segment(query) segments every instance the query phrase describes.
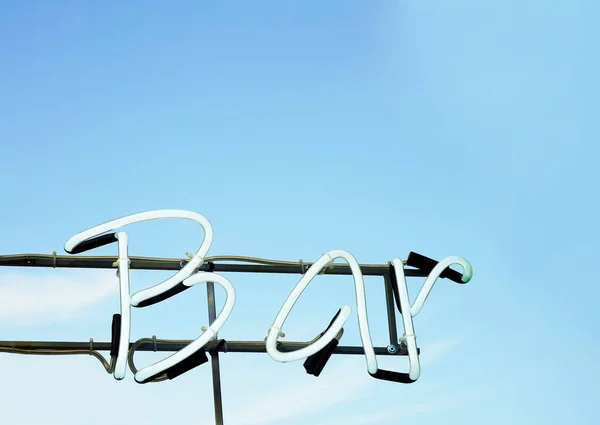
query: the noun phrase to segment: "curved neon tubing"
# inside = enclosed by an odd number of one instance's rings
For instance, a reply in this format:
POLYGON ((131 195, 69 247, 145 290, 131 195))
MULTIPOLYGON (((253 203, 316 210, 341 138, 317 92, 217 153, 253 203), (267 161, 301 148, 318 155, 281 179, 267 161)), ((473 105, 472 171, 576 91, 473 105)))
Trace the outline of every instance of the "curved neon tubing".
POLYGON ((141 383, 153 376, 161 373, 180 362, 204 347, 209 341, 215 337, 220 329, 228 318, 233 308, 235 301, 235 291, 231 283, 224 277, 220 275, 208 272, 201 272, 193 275, 185 280, 183 284, 189 287, 205 282, 214 282, 219 284, 226 290, 226 301, 224 307, 216 318, 200 336, 182 349, 168 357, 149 366, 140 369, 135 375, 136 382, 141 383))
POLYGON ((292 308, 308 285, 317 274, 332 261, 338 258, 342 258, 349 264, 355 284, 359 329, 365 353, 365 357, 369 373, 375 373, 378 369, 376 358, 370 335, 367 315, 366 298, 363 276, 359 265, 355 258, 349 252, 341 250, 333 250, 320 257, 306 272, 292 291, 283 305, 269 330, 266 342, 266 349, 271 358, 279 362, 290 362, 306 358, 316 353, 325 347, 330 341, 334 339, 346 321, 352 309, 347 305, 343 306, 340 313, 325 333, 316 341, 306 347, 290 352, 280 352, 276 346, 278 337, 282 336, 281 329, 292 308))
POLYGON ((395 272, 401 310, 403 312, 402 316, 404 331, 404 335, 403 339, 407 347, 409 362, 409 378, 414 381, 418 380, 420 373, 420 364, 417 347, 416 336, 414 330, 412 315, 410 313, 410 303, 405 275, 402 260, 396 258, 391 261, 395 271, 395 272), (405 312, 409 312, 408 314, 403 313, 405 312))
POLYGON ((129 270, 128 245, 128 237, 126 233, 119 231, 116 235, 118 242, 118 250, 119 254, 117 274, 119 278, 120 302, 121 326, 118 351, 113 375, 116 380, 121 380, 125 377, 127 368, 127 358, 129 346, 131 322, 130 301, 129 270))
POLYGON ((158 296, 171 289, 195 272, 203 263, 206 255, 212 243, 213 237, 213 231, 210 222, 202 215, 194 212, 183 210, 157 210, 139 213, 112 220, 79 233, 70 238, 66 243, 64 248, 67 252, 71 252, 79 243, 102 234, 124 226, 144 221, 167 218, 173 218, 188 219, 199 223, 203 228, 205 233, 203 242, 197 252, 184 267, 172 276, 164 281, 153 286, 139 291, 130 296, 130 301, 132 306, 136 307, 141 303, 147 300, 158 296))
POLYGON ((410 314, 414 317, 419 313, 433 286, 436 281, 447 267, 454 264, 460 265, 463 269, 463 277, 462 279, 463 283, 467 283, 471 280, 473 272, 471 264, 464 258, 459 256, 450 256, 439 262, 439 263, 432 269, 418 295, 414 302, 410 308, 410 314))
MULTIPOLYGON (((117 232, 115 236, 118 246, 117 274, 119 281, 119 288, 120 310, 121 322, 119 342, 119 347, 113 372, 113 377, 118 380, 122 380, 126 376, 127 366, 127 360, 129 345, 131 326, 130 297, 129 272, 128 243, 128 235, 123 232, 117 232)), ((69 239, 72 243, 66 242, 65 249, 68 253, 78 244, 87 238, 80 240, 77 239, 78 234, 69 239)))
POLYGON ((130 296, 129 274, 128 237, 125 232, 119 232, 115 234, 118 246, 117 274, 119 278, 121 326, 118 351, 113 374, 115 379, 122 380, 126 375, 131 323, 130 305, 136 306, 140 303, 168 291, 193 273, 196 269, 202 265, 205 256, 212 242, 213 234, 212 227, 205 217, 197 213, 181 210, 157 210, 130 215, 112 220, 78 233, 67 240, 64 247, 65 251, 70 253, 80 244, 90 239, 124 226, 144 221, 163 218, 178 218, 189 219, 197 222, 204 228, 205 236, 200 248, 197 253, 183 268, 170 278, 152 287, 140 291, 130 296))

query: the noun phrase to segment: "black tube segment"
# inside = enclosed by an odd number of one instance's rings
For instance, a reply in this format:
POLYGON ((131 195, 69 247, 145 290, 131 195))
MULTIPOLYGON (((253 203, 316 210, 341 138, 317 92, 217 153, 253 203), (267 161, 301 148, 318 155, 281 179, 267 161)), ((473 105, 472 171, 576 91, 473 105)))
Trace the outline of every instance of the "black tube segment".
MULTIPOLYGON (((310 356, 306 359, 304 363, 304 367, 307 373, 318 377, 327 363, 333 353, 339 344, 339 340, 336 338, 334 338, 322 349, 316 353, 310 356)), ((341 311, 341 308, 334 316, 324 332, 321 333, 318 338, 321 338, 324 334, 332 325, 335 320, 339 315, 341 311)))
POLYGON ((114 314, 112 319, 111 340, 111 344, 110 353, 111 357, 117 357, 120 345, 121 325, 121 314, 114 314))
MULTIPOLYGON (((430 258, 414 252, 410 252, 407 261, 407 265, 413 267, 417 268, 429 274, 433 269, 439 262, 435 260, 430 258)), ((462 280, 463 274, 448 267, 440 275, 441 278, 446 278, 460 284, 465 284, 462 280)))
POLYGON ((394 299, 399 312, 402 314, 402 310, 399 297, 398 284, 396 275, 395 268, 391 262, 390 264, 390 281, 392 289, 394 299))
POLYGON ((190 370, 209 361, 205 351, 202 348, 186 359, 179 363, 166 370, 165 373, 170 380, 175 378, 190 370))
POLYGON ((139 308, 146 307, 157 303, 165 300, 184 291, 190 287, 185 285, 181 282, 169 290, 157 296, 153 297, 141 302, 133 307, 139 308))
POLYGON ((85 240, 81 242, 77 245, 70 251, 65 251, 71 254, 76 254, 91 250, 112 243, 117 242, 116 233, 107 233, 109 234, 104 234, 85 240))
POLYGON ((339 341, 335 338, 327 344, 323 349, 311 356, 307 358, 304 363, 304 367, 307 373, 318 377, 329 360, 334 351, 338 347, 339 341))
POLYGON ((408 373, 397 372, 385 370, 378 370, 373 374, 369 374, 373 377, 377 379, 394 382, 400 383, 409 384, 416 382, 410 378, 408 373))
POLYGON ((196 367, 208 362, 208 357, 206 356, 206 352, 202 349, 200 349, 181 362, 163 371, 149 377, 143 381, 137 383, 143 384, 151 382, 159 376, 166 375, 169 380, 171 380, 196 367))

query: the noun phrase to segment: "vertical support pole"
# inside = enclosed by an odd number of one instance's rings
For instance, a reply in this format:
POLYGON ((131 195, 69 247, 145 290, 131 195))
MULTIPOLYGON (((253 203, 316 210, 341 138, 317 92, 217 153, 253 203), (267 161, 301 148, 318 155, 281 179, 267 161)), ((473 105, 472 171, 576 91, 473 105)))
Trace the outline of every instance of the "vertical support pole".
MULTIPOLYGON (((223 425, 223 419, 222 396, 221 389, 220 368, 218 351, 210 351, 211 360, 212 374, 215 420, 216 425, 223 425)), ((208 310, 209 324, 213 322, 216 318, 216 306, 215 297, 214 282, 207 282, 207 294, 208 310)))
POLYGON ((388 322, 389 333, 390 341, 390 345, 396 348, 399 342, 398 338, 395 311, 395 307, 391 279, 389 269, 384 275, 385 292, 388 322))

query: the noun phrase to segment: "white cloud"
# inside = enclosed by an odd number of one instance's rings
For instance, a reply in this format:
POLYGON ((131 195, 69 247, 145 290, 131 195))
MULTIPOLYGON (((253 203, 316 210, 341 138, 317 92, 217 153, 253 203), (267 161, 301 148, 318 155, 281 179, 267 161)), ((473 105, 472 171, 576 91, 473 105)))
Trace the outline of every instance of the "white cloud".
POLYGON ((450 409, 460 409, 467 405, 483 399, 487 396, 485 392, 478 391, 438 396, 426 395, 427 399, 420 401, 415 401, 396 403, 393 409, 377 410, 371 412, 340 416, 333 419, 329 419, 323 422, 318 422, 317 425, 335 425, 339 424, 350 425, 368 425, 382 423, 403 421, 412 417, 436 413, 450 409))
MULTIPOLYGON (((41 423, 49 425, 71 425, 83 423, 93 425, 109 422, 122 423, 183 423, 214 424, 211 387, 210 364, 204 365, 172 381, 154 384, 141 385, 134 383, 130 371, 124 381, 116 381, 105 372, 97 360, 88 356, 23 356, 11 354, 0 354, 0 366, 5 382, 10 382, 10 392, 7 386, 0 390, 0 395, 4 402, 3 417, 6 423, 17 425, 33 425, 41 423), (31 409, 30 400, 35 400, 35 409, 31 409)), ((242 378, 237 383, 224 381, 224 393, 225 423, 240 425, 276 424, 327 410, 331 412, 342 409, 349 403, 355 403, 373 390, 376 381, 369 377, 364 370, 357 369, 357 360, 343 361, 336 365, 331 365, 321 377, 305 379, 303 371, 296 373, 289 369, 278 375, 277 363, 268 361, 250 371, 242 371, 238 364, 252 363, 256 355, 244 355, 232 354, 228 366, 233 375, 242 378), (273 386, 243 377, 263 376, 275 381, 273 386)))
POLYGON ((66 273, 62 270, 60 274, 45 271, 44 273, 0 273, 0 322, 15 325, 30 325, 37 322, 48 323, 49 320, 61 320, 72 317, 80 313, 90 306, 118 293, 118 280, 113 271, 76 272, 66 273))
POLYGON ((228 415, 227 421, 239 425, 253 425, 273 423, 316 413, 337 405, 342 405, 362 398, 371 390, 374 380, 365 372, 357 368, 357 362, 353 359, 345 359, 337 365, 330 365, 326 373, 308 383, 296 384, 289 381, 278 386, 270 392, 246 399, 235 407, 232 414, 228 415))
POLYGON ((393 411, 388 410, 382 411, 375 411, 367 413, 362 413, 349 415, 339 416, 332 419, 329 419, 324 422, 318 422, 317 425, 336 425, 340 424, 347 425, 366 425, 377 424, 382 422, 400 418, 401 416, 398 409, 394 409, 393 411))
POLYGON ((440 358, 446 353, 458 345, 459 341, 450 339, 448 340, 441 340, 423 347, 420 355, 420 359, 421 365, 425 365, 432 364, 440 358))
MULTIPOLYGON (((271 383, 268 377, 258 386, 251 384, 256 390, 256 396, 248 398, 246 391, 242 399, 232 400, 234 407, 226 417, 227 422, 243 425, 264 425, 319 414, 357 402, 378 405, 380 400, 374 400, 373 397, 380 398, 379 387, 383 387, 382 382, 371 378, 364 369, 363 356, 353 356, 337 360, 330 365, 322 376, 307 383, 294 378, 271 383), (275 389, 270 390, 270 385, 275 385, 275 389)), ((430 383, 427 391, 423 392, 423 397, 416 397, 414 402, 405 403, 399 408, 378 410, 374 412, 358 414, 325 422, 322 425, 340 423, 358 425, 367 425, 400 418, 410 414, 414 415, 448 407, 461 395, 444 396, 432 398, 437 391, 445 392, 445 388, 433 388, 430 383)), ((439 341, 424 347, 423 352, 429 352, 427 356, 421 357, 424 365, 435 363, 444 354, 456 346, 458 341, 449 339, 439 341)), ((380 356, 381 367, 398 368, 398 358, 380 356)), ((253 375, 239 375, 240 382, 257 382, 253 375)), ((262 373, 271 375, 277 374, 274 364, 262 373)), ((257 369, 262 369, 260 362, 257 369)))
MULTIPOLYGON (((422 387, 404 386, 387 387, 368 375, 358 357, 345 358, 337 364, 329 365, 322 377, 305 379, 300 365, 277 368, 277 363, 269 361, 261 354, 262 362, 253 355, 229 354, 224 366, 236 380, 224 379, 224 393, 225 424, 256 425, 311 423, 318 425, 361 425, 386 424, 465 407, 487 396, 485 391, 456 392, 455 384, 422 387), (255 365, 257 359, 259 364, 250 371, 241 367, 245 364, 255 365), (270 382, 258 382, 250 377, 263 376, 270 382)), ((156 384, 141 385, 134 383, 130 371, 124 381, 116 381, 105 372, 97 360, 88 356, 24 356, 0 353, 0 367, 6 384, 0 392, 3 403, 3 421, 15 425, 73 425, 78 424, 99 425, 107 422, 124 423, 181 423, 214 425, 211 387, 210 364, 204 365, 174 380, 156 384), (34 399, 35 409, 30 408, 34 399)))
POLYGON ((184 423, 194 418, 194 423, 214 425, 210 387, 210 367, 201 367, 175 380, 162 383, 141 385, 134 382, 130 370, 123 381, 117 381, 103 369, 102 365, 94 358, 86 355, 62 356, 28 356, 0 353, 0 368, 5 384, 0 390, 2 402, 2 423, 17 425, 70 425, 83 424, 88 425, 142 423, 184 423))
MULTIPOLYGON (((418 386, 405 386, 396 384, 394 392, 390 393, 391 387, 370 377, 364 369, 362 356, 351 356, 339 360, 328 366, 326 372, 319 378, 307 382, 298 376, 281 377, 273 383, 271 376, 278 373, 276 366, 266 367, 259 363, 253 373, 238 375, 240 382, 251 383, 253 396, 248 397, 248 390, 241 391, 243 395, 227 402, 226 422, 238 425, 268 425, 282 422, 299 423, 311 422, 320 425, 333 425, 341 423, 345 425, 367 425, 385 423, 392 423, 411 417, 418 417, 452 409, 461 408, 486 395, 482 391, 453 393, 456 389, 453 384, 451 390, 445 381, 423 382, 418 386), (266 374, 260 384, 251 375, 266 374), (370 406, 373 411, 363 411, 370 406)), ((441 340, 426 347, 431 354, 425 360, 426 365, 433 363, 459 343, 455 340, 441 340)), ((384 358, 388 360, 399 360, 396 358, 384 358)), ((395 368, 399 365, 390 366, 395 368)))

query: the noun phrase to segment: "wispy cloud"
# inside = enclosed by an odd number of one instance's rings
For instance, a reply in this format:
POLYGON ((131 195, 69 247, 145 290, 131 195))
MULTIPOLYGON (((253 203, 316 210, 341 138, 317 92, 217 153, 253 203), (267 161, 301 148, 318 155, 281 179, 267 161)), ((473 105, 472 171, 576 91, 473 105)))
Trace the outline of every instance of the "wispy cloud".
POLYGON ((452 339, 448 339, 446 340, 441 340, 431 344, 422 347, 422 354, 420 355, 420 359, 421 365, 426 365, 431 364, 435 362, 439 359, 446 353, 456 347, 459 343, 459 341, 452 339))
POLYGON ((393 409, 380 410, 356 414, 339 416, 322 422, 318 422, 317 425, 335 425, 339 424, 350 425, 368 425, 382 423, 402 421, 412 417, 428 414, 438 413, 448 409, 462 408, 466 405, 483 399, 488 395, 484 392, 480 391, 474 392, 469 392, 447 395, 433 396, 425 400, 418 400, 399 403, 395 404, 393 409))
POLYGON ((269 424, 316 413, 336 405, 342 405, 354 400, 360 399, 371 390, 373 380, 365 373, 357 373, 357 362, 350 359, 335 365, 331 365, 327 373, 308 383, 293 385, 289 382, 276 388, 268 393, 248 399, 236 406, 234 414, 228 415, 228 421, 240 425, 248 425, 269 424))
MULTIPOLYGON (((266 392, 258 391, 262 395, 235 401, 234 413, 227 416, 227 421, 241 425, 264 425, 322 413, 332 407, 347 405, 352 402, 368 403, 378 393, 377 386, 381 381, 373 380, 359 365, 361 361, 357 358, 348 358, 336 364, 329 366, 327 372, 317 379, 300 384, 292 380, 277 386, 275 390, 266 392)), ((402 406, 400 410, 396 407, 390 410, 385 409, 367 413, 361 413, 347 417, 333 419, 329 422, 324 422, 323 425, 333 425, 339 423, 358 425, 367 425, 400 418, 410 414, 417 414, 445 408, 460 399, 461 395, 451 395, 434 398, 433 394, 427 392, 426 398, 419 398, 402 406)), ((424 347, 423 352, 429 353, 422 357, 422 364, 427 365, 435 362, 459 343, 455 340, 442 340, 424 347)))
POLYGON ((118 281, 113 272, 103 271, 90 273, 79 272, 67 275, 48 272, 39 274, 19 273, 0 273, 0 321, 14 325, 30 325, 39 321, 47 323, 49 318, 60 320, 74 316, 94 304, 118 292, 118 281))
POLYGON ((402 416, 397 408, 393 410, 376 411, 365 413, 338 416, 334 418, 326 420, 325 422, 319 422, 315 425, 336 425, 340 424, 347 425, 367 425, 376 424, 387 421, 390 421, 394 419, 400 419, 402 416))

